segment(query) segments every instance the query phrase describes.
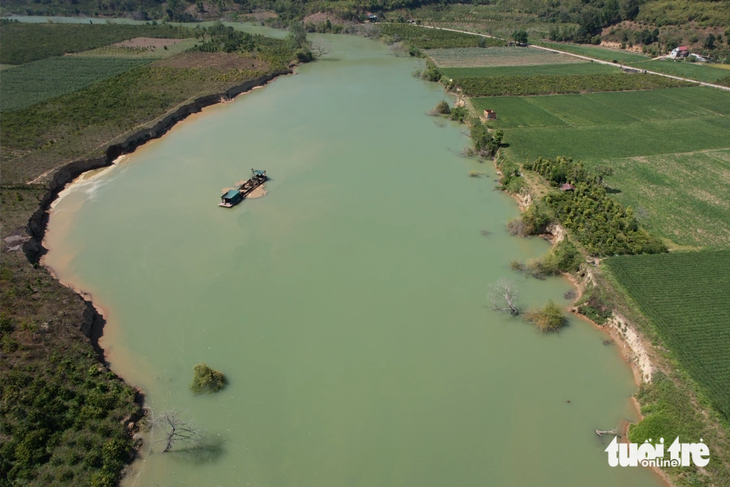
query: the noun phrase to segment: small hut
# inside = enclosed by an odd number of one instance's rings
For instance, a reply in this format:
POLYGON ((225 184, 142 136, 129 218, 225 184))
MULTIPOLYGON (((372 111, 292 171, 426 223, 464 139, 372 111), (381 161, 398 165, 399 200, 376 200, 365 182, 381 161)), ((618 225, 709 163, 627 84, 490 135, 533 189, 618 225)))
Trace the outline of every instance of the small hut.
POLYGON ((575 187, 572 184, 568 183, 564 183, 560 188, 560 190, 564 192, 567 191, 574 191, 575 187))
POLYGON ((496 120, 497 118, 496 113, 494 110, 490 109, 485 109, 483 113, 483 116, 485 120, 496 120))

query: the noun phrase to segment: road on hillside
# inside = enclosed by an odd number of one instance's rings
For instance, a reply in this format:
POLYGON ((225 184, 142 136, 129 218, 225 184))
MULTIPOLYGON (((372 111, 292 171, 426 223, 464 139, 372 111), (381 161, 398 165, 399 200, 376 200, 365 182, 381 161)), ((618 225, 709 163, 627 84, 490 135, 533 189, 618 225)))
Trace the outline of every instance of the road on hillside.
MULTIPOLYGON (((598 59, 545 47, 533 45, 529 45, 526 47, 571 56, 577 58, 602 64, 617 67, 623 69, 628 69, 637 70, 648 74, 652 74, 665 77, 672 79, 695 83, 702 86, 706 86, 723 90, 730 91, 730 87, 690 79, 653 71, 645 70, 608 61, 598 59)), ((420 26, 426 28, 449 31, 460 33, 473 35, 490 38, 498 39, 506 41, 507 40, 494 36, 447 28, 442 28, 430 26, 420 26)))

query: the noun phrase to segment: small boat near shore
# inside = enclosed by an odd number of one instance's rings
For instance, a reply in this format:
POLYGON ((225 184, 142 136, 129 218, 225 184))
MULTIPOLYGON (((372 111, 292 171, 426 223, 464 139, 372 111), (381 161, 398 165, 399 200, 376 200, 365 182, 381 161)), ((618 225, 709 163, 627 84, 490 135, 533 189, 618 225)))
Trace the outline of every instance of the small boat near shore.
POLYGON ((230 189, 221 196, 221 202, 218 206, 226 208, 230 208, 241 202, 247 196, 258 187, 264 184, 268 179, 268 177, 265 170, 261 170, 251 169, 251 177, 236 189, 230 189))

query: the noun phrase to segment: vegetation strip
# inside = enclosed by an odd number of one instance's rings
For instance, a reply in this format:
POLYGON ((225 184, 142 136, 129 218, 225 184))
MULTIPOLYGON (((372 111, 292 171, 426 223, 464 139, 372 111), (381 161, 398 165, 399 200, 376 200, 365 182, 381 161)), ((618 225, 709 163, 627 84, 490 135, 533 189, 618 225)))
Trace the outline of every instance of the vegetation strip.
POLYGON ((517 76, 558 75, 562 76, 571 75, 615 74, 620 72, 619 68, 612 66, 597 63, 582 62, 578 63, 533 65, 516 66, 506 65, 483 67, 440 67, 441 71, 446 78, 471 78, 484 77, 517 76))
POLYGON ((618 91, 648 90, 673 87, 691 86, 691 83, 668 79, 661 76, 637 74, 633 75, 623 74, 594 74, 590 75, 568 75, 504 76, 469 78, 454 78, 447 86, 461 88, 466 96, 514 96, 618 91))

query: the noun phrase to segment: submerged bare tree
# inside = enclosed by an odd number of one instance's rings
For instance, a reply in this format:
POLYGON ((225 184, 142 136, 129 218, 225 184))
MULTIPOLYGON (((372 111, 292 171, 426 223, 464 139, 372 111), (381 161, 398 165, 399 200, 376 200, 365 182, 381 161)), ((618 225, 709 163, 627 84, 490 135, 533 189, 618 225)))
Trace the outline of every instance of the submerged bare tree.
POLYGON ((492 285, 492 291, 489 296, 489 300, 494 310, 514 315, 518 315, 520 313, 517 302, 519 295, 515 284, 511 281, 500 279, 496 284, 492 285))
POLYGON ((322 56, 331 53, 332 49, 330 45, 324 41, 320 40, 316 40, 311 42, 310 49, 315 59, 318 59, 322 56))
POLYGON ((152 421, 153 428, 157 431, 161 431, 162 439, 156 440, 165 445, 162 453, 170 451, 176 445, 181 445, 186 449, 195 449, 205 447, 205 437, 201 429, 184 418, 182 413, 171 410, 166 411, 155 417, 152 421))

